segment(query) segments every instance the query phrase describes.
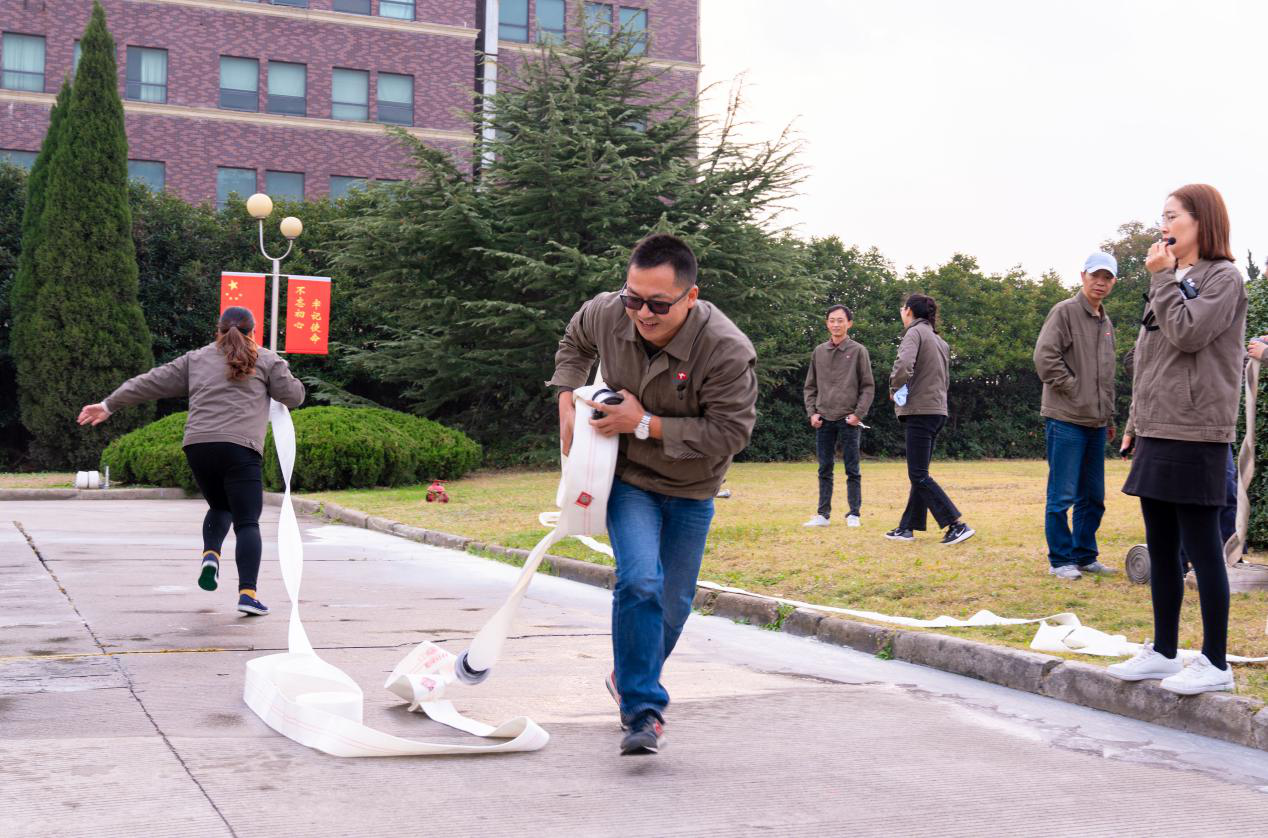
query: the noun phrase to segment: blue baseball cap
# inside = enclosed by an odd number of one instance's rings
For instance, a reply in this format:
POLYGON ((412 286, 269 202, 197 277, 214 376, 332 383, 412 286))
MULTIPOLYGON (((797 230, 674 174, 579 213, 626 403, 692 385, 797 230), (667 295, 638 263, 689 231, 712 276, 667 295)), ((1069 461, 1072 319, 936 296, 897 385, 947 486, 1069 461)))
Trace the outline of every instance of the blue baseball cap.
POLYGON ((1091 273, 1103 269, 1108 271, 1115 277, 1117 277, 1117 265, 1115 257, 1111 254, 1101 251, 1097 251, 1088 256, 1085 262, 1082 270, 1086 273, 1091 273))

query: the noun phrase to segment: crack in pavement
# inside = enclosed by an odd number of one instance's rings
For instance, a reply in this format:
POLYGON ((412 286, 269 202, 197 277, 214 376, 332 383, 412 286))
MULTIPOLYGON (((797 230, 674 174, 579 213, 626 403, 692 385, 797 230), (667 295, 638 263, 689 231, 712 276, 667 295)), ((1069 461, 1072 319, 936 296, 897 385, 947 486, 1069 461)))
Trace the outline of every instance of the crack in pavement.
MULTIPOLYGON (((231 836, 237 838, 238 834, 166 735, 137 693, 131 677, 126 668, 116 661, 116 668, 126 683, 129 693, 136 702, 164 744, 225 826, 231 836)), ((114 658, 118 656, 107 651, 96 633, 75 604, 73 599, 42 554, 31 535, 19 521, 14 520, 13 524, 26 540, 33 553, 62 593, 92 639, 103 655, 114 658)))

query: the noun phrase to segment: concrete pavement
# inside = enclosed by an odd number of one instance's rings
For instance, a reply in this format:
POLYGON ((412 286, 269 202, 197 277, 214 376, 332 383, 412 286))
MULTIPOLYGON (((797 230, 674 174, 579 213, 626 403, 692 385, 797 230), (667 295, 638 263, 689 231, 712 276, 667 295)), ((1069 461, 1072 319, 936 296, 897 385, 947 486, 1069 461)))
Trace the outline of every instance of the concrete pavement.
MULTIPOLYGON (((241 702, 243 663, 255 655, 285 648, 287 602, 271 552, 277 509, 265 509, 266 559, 259 590, 275 614, 258 620, 236 615, 233 563, 222 566, 222 590, 208 595, 195 586, 201 501, 0 502, 0 835, 374 835, 409 831, 453 835, 1059 835, 1258 834, 1268 820, 1268 761, 1263 753, 927 669, 710 617, 693 616, 664 678, 674 700, 667 717, 668 747, 657 757, 619 758, 616 712, 601 683, 610 666, 609 592, 547 576, 535 578, 502 661, 487 683, 454 693, 459 709, 488 723, 527 713, 554 737, 543 752, 505 756, 340 760, 309 750, 270 731, 241 702)), ((426 637, 460 650, 508 590, 518 568, 369 531, 301 519, 307 554, 302 608, 310 636, 323 655, 353 675, 366 691, 366 723, 402 735, 435 740, 464 736, 407 711, 380 683, 409 646, 426 637)))

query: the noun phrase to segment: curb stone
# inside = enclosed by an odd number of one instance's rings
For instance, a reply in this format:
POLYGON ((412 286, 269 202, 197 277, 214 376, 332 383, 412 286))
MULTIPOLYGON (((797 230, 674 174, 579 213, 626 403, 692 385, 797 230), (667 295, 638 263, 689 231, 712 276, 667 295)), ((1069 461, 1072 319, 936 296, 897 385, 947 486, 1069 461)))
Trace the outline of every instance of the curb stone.
POLYGON ((819 623, 815 636, 821 642, 850 648, 869 654, 876 654, 891 645, 896 630, 871 624, 852 621, 834 617, 824 617, 819 623))
POLYGON ((895 634, 892 644, 893 657, 897 659, 933 667, 1032 693, 1038 693, 1045 675, 1062 661, 1058 657, 985 644, 947 635, 921 632, 902 631, 895 634))
POLYGON ((1264 708, 1254 715, 1252 721, 1254 737, 1254 746, 1264 750, 1268 750, 1268 708, 1264 708))
POLYGON ((782 625, 782 631, 798 637, 816 637, 822 624, 827 618, 823 615, 807 609, 798 608, 786 617, 782 625))
POLYGON ((778 607, 775 601, 729 593, 719 593, 713 603, 712 615, 726 617, 736 621, 744 621, 751 625, 762 627, 776 623, 779 617, 778 607))
POLYGON ((199 498, 199 494, 190 494, 179 488, 139 488, 86 490, 59 488, 52 489, 0 489, 0 501, 63 500, 163 500, 199 498))
MULTIPOLYGON (((787 633, 874 654, 888 648, 897 659, 1196 734, 1268 751, 1268 707, 1262 701, 1225 692, 1186 697, 1167 692, 1153 682, 1125 683, 1111 676, 1104 668, 1081 662, 929 632, 899 630, 822 614, 811 609, 797 608, 786 616, 779 628, 787 633)), ((525 558, 530 552, 394 522, 334 503, 292 497, 296 511, 429 544, 476 553, 525 558)), ((778 623, 781 601, 777 598, 720 592, 698 587, 692 606, 702 613, 747 620, 757 627, 778 623)), ((0 500, 61 500, 65 499, 136 500, 197 498, 177 488, 101 490, 49 489, 0 489, 0 500)), ((616 576, 613 567, 549 554, 540 569, 563 578, 611 590, 616 576)), ((265 492, 265 503, 280 505, 282 494, 265 492)))
POLYGON ((555 575, 561 578, 611 590, 615 584, 615 568, 608 566, 559 556, 547 555, 546 559, 550 561, 555 575))

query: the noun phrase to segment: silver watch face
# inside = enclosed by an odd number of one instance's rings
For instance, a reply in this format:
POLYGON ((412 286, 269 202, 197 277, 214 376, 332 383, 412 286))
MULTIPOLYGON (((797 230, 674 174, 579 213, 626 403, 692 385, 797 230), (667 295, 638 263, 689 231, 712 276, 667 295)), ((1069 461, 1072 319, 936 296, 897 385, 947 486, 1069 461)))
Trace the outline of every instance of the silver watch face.
POLYGON ((645 415, 644 417, 636 427, 634 431, 636 438, 641 440, 649 438, 650 432, 650 417, 645 415))

